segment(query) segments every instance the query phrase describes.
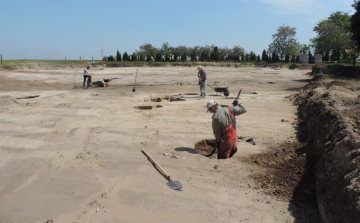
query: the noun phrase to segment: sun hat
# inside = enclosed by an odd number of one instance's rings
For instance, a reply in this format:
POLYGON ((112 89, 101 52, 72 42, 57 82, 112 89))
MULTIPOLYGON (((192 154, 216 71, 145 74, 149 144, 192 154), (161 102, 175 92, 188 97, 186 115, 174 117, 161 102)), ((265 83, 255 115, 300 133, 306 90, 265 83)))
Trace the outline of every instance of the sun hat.
POLYGON ((198 70, 202 68, 201 64, 200 66, 199 64, 197 68, 198 70))
POLYGON ((209 109, 213 107, 213 106, 217 104, 214 100, 211 100, 207 102, 207 113, 209 109))

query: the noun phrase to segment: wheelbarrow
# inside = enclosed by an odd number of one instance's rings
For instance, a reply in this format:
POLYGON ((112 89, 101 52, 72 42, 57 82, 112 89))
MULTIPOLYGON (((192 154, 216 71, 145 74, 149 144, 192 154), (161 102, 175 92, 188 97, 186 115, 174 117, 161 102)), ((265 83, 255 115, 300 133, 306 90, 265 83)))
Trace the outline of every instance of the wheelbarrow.
POLYGON ((103 79, 103 80, 100 84, 99 82, 99 87, 107 87, 107 84, 111 81, 115 79, 120 79, 118 78, 113 78, 109 79, 103 79))
POLYGON ((120 79, 118 78, 113 78, 109 79, 103 79, 104 82, 107 83, 113 80, 114 79, 120 79))
POLYGON ((219 93, 223 93, 225 97, 229 96, 230 92, 228 91, 228 87, 216 87, 218 86, 214 87, 210 86, 212 85, 206 84, 213 89, 216 93, 216 94, 219 93))

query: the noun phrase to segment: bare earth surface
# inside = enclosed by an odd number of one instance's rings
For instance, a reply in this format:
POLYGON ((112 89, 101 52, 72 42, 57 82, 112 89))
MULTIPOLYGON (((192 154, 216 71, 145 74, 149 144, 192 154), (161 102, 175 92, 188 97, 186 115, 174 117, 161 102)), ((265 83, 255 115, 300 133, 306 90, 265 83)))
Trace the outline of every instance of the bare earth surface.
MULTIPOLYGON (((310 79, 306 70, 298 70, 262 68, 205 67, 208 77, 208 84, 229 87, 230 94, 229 99, 208 87, 207 99, 197 100, 198 91, 196 66, 190 67, 161 67, 157 68, 141 67, 108 68, 92 67, 93 81, 117 77, 105 88, 97 87, 82 89, 82 68, 44 69, 25 69, 0 72, 0 210, 1 222, 45 222, 50 219, 55 222, 98 223, 124 222, 307 222, 316 211, 305 213, 294 206, 286 196, 280 196, 274 189, 271 193, 254 180, 254 176, 266 172, 255 156, 271 149, 275 152, 284 142, 300 148, 297 138, 298 110, 287 97, 298 92, 310 79), (249 112, 237 117, 237 135, 244 138, 238 144, 238 152, 232 159, 226 160, 211 159, 197 153, 193 145, 200 140, 213 138, 211 126, 211 114, 206 112, 206 101, 213 99, 222 105, 230 105, 241 87, 242 91, 240 98, 249 112), (183 187, 182 191, 172 190, 166 185, 167 181, 140 151, 144 148, 174 179, 180 181, 183 187), (168 96, 181 94, 185 100, 167 101, 168 96), (137 68, 138 73, 135 93, 132 91, 137 68), (136 108, 140 106, 153 106, 147 110, 136 108), (252 137, 256 145, 245 141, 252 137), (27 99, 16 99, 30 96, 40 96, 27 99)), ((290 195, 295 186, 288 183, 293 187, 281 189, 290 195)))

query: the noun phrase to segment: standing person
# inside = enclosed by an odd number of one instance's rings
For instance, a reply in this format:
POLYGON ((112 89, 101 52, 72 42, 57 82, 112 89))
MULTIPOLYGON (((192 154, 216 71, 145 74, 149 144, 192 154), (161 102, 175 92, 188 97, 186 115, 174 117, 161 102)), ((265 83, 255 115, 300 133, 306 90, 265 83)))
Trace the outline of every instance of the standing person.
POLYGON ((85 88, 85 83, 87 78, 88 78, 87 82, 87 86, 86 88, 90 86, 91 86, 91 78, 92 76, 90 72, 90 68, 89 66, 85 68, 83 74, 84 79, 83 82, 83 88, 85 88))
POLYGON ((214 100, 210 100, 207 104, 207 111, 213 113, 212 120, 212 126, 213 132, 215 136, 218 147, 218 159, 227 159, 232 157, 237 151, 237 142, 236 121, 235 116, 242 115, 240 114, 246 113, 246 109, 244 105, 240 102, 236 100, 233 101, 233 107, 222 107, 217 104, 214 100))
POLYGON ((196 68, 198 69, 198 73, 200 89, 200 94, 199 99, 201 98, 205 98, 206 96, 206 89, 207 79, 205 70, 203 69, 201 65, 200 65, 196 68))

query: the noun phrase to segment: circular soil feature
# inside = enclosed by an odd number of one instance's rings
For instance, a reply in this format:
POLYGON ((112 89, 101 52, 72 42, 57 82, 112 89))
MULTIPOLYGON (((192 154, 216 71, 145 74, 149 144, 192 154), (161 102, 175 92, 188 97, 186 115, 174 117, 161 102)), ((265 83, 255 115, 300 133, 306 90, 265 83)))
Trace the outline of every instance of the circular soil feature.
POLYGON ((185 93, 182 95, 199 95, 199 93, 185 93))
MULTIPOLYGON (((200 141, 199 141, 195 143, 195 148, 198 153, 205 156, 211 156, 216 146, 217 145, 215 140, 213 139, 205 139, 200 141)), ((217 150, 213 153, 216 155, 217 155, 217 150)))
POLYGON ((133 107, 141 110, 149 110, 153 109, 153 106, 136 106, 138 107, 133 107))

